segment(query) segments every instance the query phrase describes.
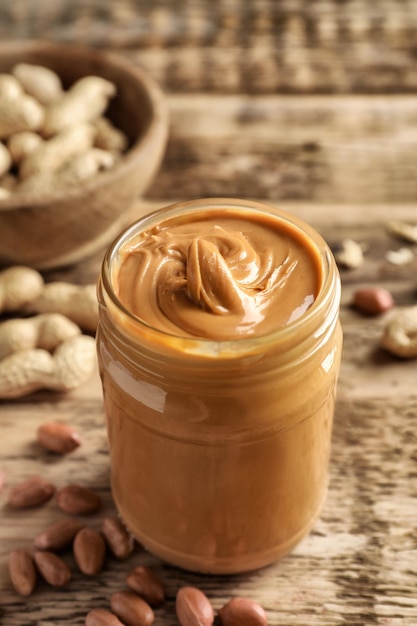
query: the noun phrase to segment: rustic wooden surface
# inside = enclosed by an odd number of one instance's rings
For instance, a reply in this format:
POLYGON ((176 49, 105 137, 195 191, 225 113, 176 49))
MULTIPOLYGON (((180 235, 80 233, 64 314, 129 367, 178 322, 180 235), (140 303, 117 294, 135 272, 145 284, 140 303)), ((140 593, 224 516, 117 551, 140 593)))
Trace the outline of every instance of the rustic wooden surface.
MULTIPOLYGON (((417 223, 417 72, 416 65, 417 3, 412 0, 353 0, 219 1, 188 0, 182 3, 139 1, 17 0, 0 3, 0 35, 3 39, 39 37, 59 41, 80 42, 117 51, 151 72, 166 91, 171 115, 171 132, 165 160, 147 195, 132 209, 131 218, 178 199, 217 195, 256 197, 286 208, 313 224, 334 248, 347 236, 365 245, 365 264, 357 270, 342 270, 342 320, 345 342, 336 409, 328 498, 313 532, 284 560, 256 573, 230 577, 196 576, 166 565, 138 549, 127 564, 108 560, 104 572, 93 581, 75 571, 69 589, 60 592, 41 585, 30 599, 21 599, 11 589, 6 563, 10 548, 29 546, 35 534, 60 515, 52 502, 28 514, 10 511, 5 504, 9 488, 30 474, 41 473, 59 486, 78 481, 100 491, 105 503, 102 513, 86 521, 97 528, 103 515, 114 512, 108 485, 108 455, 98 374, 89 382, 67 396, 43 392, 22 400, 0 403, 0 467, 8 478, 0 497, 0 623, 6 626, 82 625, 89 608, 107 605, 110 593, 123 587, 126 571, 138 563, 152 564, 167 582, 167 603, 156 611, 156 625, 175 626, 174 600, 177 589, 185 583, 201 586, 218 609, 232 595, 248 596, 262 602, 272 626, 415 626, 417 622, 417 384, 417 361, 401 361, 380 350, 379 341, 386 318, 366 318, 351 309, 350 300, 359 285, 383 285, 391 290, 399 307, 417 302, 417 247, 389 236, 385 224, 394 217, 417 223), (42 452, 35 443, 36 426, 51 418, 75 424, 82 436, 83 446, 61 460, 42 452), (404 266, 390 265, 385 252, 405 246, 415 251, 414 261, 404 266)), ((47 273, 45 278, 85 283, 97 280, 102 254, 75 266, 47 273)))
POLYGON ((38 38, 61 42, 85 44, 116 51, 151 73, 170 97, 174 129, 160 174, 149 193, 152 198, 230 194, 235 188, 242 195, 280 200, 308 200, 318 202, 414 202, 417 194, 417 135, 415 97, 417 86, 417 2, 413 0, 280 0, 184 0, 173 5, 169 0, 126 0, 93 2, 85 0, 4 0, 0 4, 0 36, 2 40, 38 38))
MULTIPOLYGON (((333 626, 340 624, 358 625, 411 626, 417 623, 416 581, 417 573, 416 499, 417 495, 417 438, 415 426, 417 415, 416 362, 397 360, 379 349, 379 340, 385 318, 364 318, 350 308, 353 290, 361 284, 380 284, 391 289, 400 307, 417 301, 416 261, 406 267, 394 267, 385 260, 385 252, 404 245, 387 234, 386 221, 392 217, 393 208, 389 205, 374 207, 300 204, 283 204, 285 208, 309 220, 334 247, 347 235, 367 245, 366 263, 359 270, 342 270, 343 297, 341 314, 345 340, 335 419, 329 493, 323 512, 312 533, 287 558, 257 573, 226 578, 196 576, 163 564, 139 549, 127 563, 117 563, 109 559, 104 571, 97 579, 91 580, 76 572, 69 588, 64 591, 51 590, 42 584, 31 598, 22 600, 11 589, 6 566, 6 555, 11 548, 29 546, 35 534, 60 515, 53 502, 31 513, 11 512, 5 505, 7 487, 34 473, 49 477, 58 487, 73 481, 85 484, 99 491, 106 503, 102 513, 86 522, 98 528, 102 516, 114 512, 109 491, 107 447, 98 375, 89 383, 65 396, 42 392, 21 401, 3 402, 1 408, 0 468, 6 472, 7 484, 1 497, 0 540, 0 601, 3 623, 9 626, 68 624, 82 624, 86 613, 92 606, 106 606, 111 592, 123 587, 126 571, 136 563, 147 563, 161 573, 167 584, 167 603, 157 611, 156 624, 175 625, 174 601, 176 590, 185 583, 198 585, 208 594, 217 609, 231 595, 243 595, 259 600, 267 610, 270 624, 333 626), (74 424, 82 435, 83 445, 71 455, 62 459, 43 453, 34 442, 37 425, 53 418, 74 424)), ((95 279, 99 266, 100 255, 74 268, 58 271, 46 277, 87 282, 95 279)), ((412 220, 416 218, 415 206, 396 205, 396 217, 412 220)), ((162 201, 140 203, 132 213, 132 217, 160 205, 162 201)))

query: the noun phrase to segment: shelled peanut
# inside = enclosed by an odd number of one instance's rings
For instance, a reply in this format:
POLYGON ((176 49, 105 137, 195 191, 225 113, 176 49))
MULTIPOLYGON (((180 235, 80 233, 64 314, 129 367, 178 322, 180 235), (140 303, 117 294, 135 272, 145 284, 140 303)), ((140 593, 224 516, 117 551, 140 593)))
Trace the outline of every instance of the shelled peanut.
POLYGON ((43 194, 76 187, 100 173, 113 167, 127 148, 128 140, 124 132, 115 126, 106 115, 110 100, 117 94, 116 86, 110 81, 95 75, 81 77, 65 90, 59 76, 51 69, 33 64, 19 63, 12 68, 10 73, 0 73, 0 201, 16 194, 43 194))
MULTIPOLYGON (((75 518, 65 517, 49 525, 33 539, 33 547, 16 548, 9 553, 8 565, 11 584, 18 595, 25 597, 35 593, 39 577, 53 588, 67 587, 72 581, 73 573, 66 559, 66 551, 71 550, 75 565, 81 574, 90 578, 99 576, 109 559, 127 560, 133 552, 133 541, 129 533, 117 517, 106 517, 99 531, 75 518), (112 548, 121 542, 130 548, 122 556, 112 548)), ((146 565, 128 566, 120 581, 120 590, 113 591, 106 607, 92 607, 85 616, 85 626, 150 626, 155 620, 158 610, 164 610, 166 595, 165 582, 154 569, 146 565)), ((213 626, 216 614, 210 598, 196 586, 180 585, 175 594, 175 612, 180 626, 213 626)), ((261 605, 250 599, 235 595, 216 611, 222 626, 267 626, 267 616, 261 605)), ((80 509, 76 514, 85 515, 80 509)))
MULTIPOLYGON (((10 582, 16 593, 24 598, 38 592, 37 602, 41 601, 42 588, 37 583, 42 580, 53 589, 67 588, 69 593, 77 583, 77 576, 92 579, 100 577, 102 571, 111 569, 114 562, 118 562, 117 570, 121 587, 116 587, 100 605, 86 607, 85 626, 149 626, 157 621, 161 614, 174 610, 180 626, 212 626, 215 622, 227 626, 267 626, 267 615, 263 608, 254 600, 236 595, 215 609, 211 599, 200 588, 184 583, 177 583, 171 597, 168 592, 166 581, 156 569, 139 561, 143 557, 148 558, 144 549, 135 550, 134 539, 121 520, 113 514, 105 511, 98 519, 93 516, 105 508, 99 494, 88 486, 68 484, 57 488, 44 478, 38 476, 25 478, 20 484, 9 486, 7 505, 21 514, 35 506, 48 506, 60 510, 64 516, 50 523, 32 538, 29 545, 16 548, 9 553, 8 564, 10 582), (18 493, 19 507, 12 506, 18 493), (126 563, 125 571, 121 571, 120 566, 122 562, 126 563), (168 607, 170 599, 174 609, 168 607), (90 516, 91 523, 84 516, 90 516)), ((33 435, 40 446, 45 447, 43 433, 48 433, 47 451, 57 452, 56 445, 50 446, 50 438, 58 441, 76 438, 79 445, 82 438, 69 424, 61 424, 59 429, 55 422, 42 422, 33 435)), ((58 446, 58 451, 64 464, 68 450, 58 446)))

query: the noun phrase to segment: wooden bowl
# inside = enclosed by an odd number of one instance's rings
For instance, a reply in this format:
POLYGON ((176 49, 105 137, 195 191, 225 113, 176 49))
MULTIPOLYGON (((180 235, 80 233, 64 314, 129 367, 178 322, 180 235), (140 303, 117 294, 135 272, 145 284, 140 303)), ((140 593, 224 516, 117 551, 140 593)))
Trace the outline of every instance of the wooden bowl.
POLYGON ((117 94, 111 101, 106 114, 129 137, 129 148, 117 165, 78 187, 53 195, 36 196, 16 194, 0 202, 0 265, 24 264, 40 269, 47 269, 74 263, 94 253, 111 241, 126 223, 126 214, 136 198, 145 192, 159 167, 164 153, 168 132, 168 114, 163 94, 153 80, 143 71, 116 55, 87 48, 30 41, 0 44, 0 72, 9 72, 16 63, 32 63, 50 68, 60 76, 65 87, 84 75, 97 75, 112 81, 117 86, 117 94))

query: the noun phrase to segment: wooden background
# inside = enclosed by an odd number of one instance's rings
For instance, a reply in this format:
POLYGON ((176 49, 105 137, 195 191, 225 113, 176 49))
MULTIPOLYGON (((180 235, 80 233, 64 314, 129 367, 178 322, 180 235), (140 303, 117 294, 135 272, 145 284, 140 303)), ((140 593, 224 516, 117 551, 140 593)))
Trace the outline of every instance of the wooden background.
MULTIPOLYGON (((44 585, 28 600, 19 599, 11 589, 5 561, 10 548, 29 544, 33 535, 58 515, 52 503, 30 515, 14 514, 4 505, 8 487, 31 473, 43 473, 59 486, 71 480, 89 484, 103 495, 106 514, 113 511, 108 485, 107 452, 98 376, 75 392, 62 397, 45 392, 24 400, 0 404, 0 468, 6 472, 8 484, 0 496, 0 623, 10 626, 82 624, 89 607, 106 605, 111 592, 123 586, 124 574, 129 566, 143 561, 155 567, 167 581, 167 604, 157 612, 156 625, 175 626, 174 595, 181 584, 196 584, 206 591, 217 608, 232 595, 246 595, 263 603, 272 626, 415 626, 417 622, 417 361, 402 362, 379 350, 379 340, 386 318, 364 318, 349 307, 353 292, 361 284, 377 284, 392 290, 398 306, 417 303, 417 260, 399 268, 386 262, 386 252, 406 245, 387 234, 386 223, 394 217, 417 223, 417 2, 413 0, 280 0, 187 0, 183 2, 132 0, 13 0, 0 2, 0 36, 3 40, 36 38, 81 43, 116 51, 151 72, 167 94, 171 117, 170 137, 164 162, 147 195, 132 208, 132 217, 177 199, 219 195, 257 197, 295 212, 316 227, 335 249, 346 236, 361 242, 366 249, 365 264, 357 270, 342 270, 342 320, 345 342, 336 413, 329 495, 322 515, 312 534, 285 560, 257 573, 235 577, 199 577, 167 566, 138 550, 128 565, 109 562, 100 578, 91 581, 76 573, 68 591, 51 591, 44 585), (71 456, 58 462, 41 452, 33 441, 37 425, 50 418, 74 423, 83 435, 83 446, 71 456)), ((101 254, 76 266, 49 273, 44 277, 85 283, 97 280, 101 254)), ((89 523, 99 526, 100 514, 89 523)))
POLYGON ((415 95, 417 88, 417 2, 413 0, 256 0, 186 0, 182 1, 122 0, 1 0, 0 5, 0 39, 35 38, 81 43, 117 51, 149 71, 168 94, 172 118, 172 134, 163 168, 148 195, 154 199, 234 194, 288 200, 308 200, 320 202, 416 202, 417 118, 415 95))

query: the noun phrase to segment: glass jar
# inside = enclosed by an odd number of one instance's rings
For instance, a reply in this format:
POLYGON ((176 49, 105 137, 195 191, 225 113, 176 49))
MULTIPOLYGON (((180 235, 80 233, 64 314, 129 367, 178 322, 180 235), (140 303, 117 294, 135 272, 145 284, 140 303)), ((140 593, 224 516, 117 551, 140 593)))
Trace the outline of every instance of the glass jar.
POLYGON ((208 573, 235 573, 261 568, 286 554, 311 530, 326 497, 336 382, 340 366, 342 335, 339 321, 340 281, 335 261, 324 239, 304 222, 284 212, 257 202, 219 198, 180 203, 141 218, 120 235, 105 254, 98 290, 100 322, 96 338, 109 440, 112 494, 121 517, 138 541, 153 554, 184 569, 208 573), (266 335, 243 337, 230 342, 175 336, 149 326, 126 310, 116 295, 113 285, 121 248, 138 233, 169 218, 220 208, 244 212, 262 211, 296 232, 316 251, 321 265, 320 289, 312 306, 297 320, 266 335))

